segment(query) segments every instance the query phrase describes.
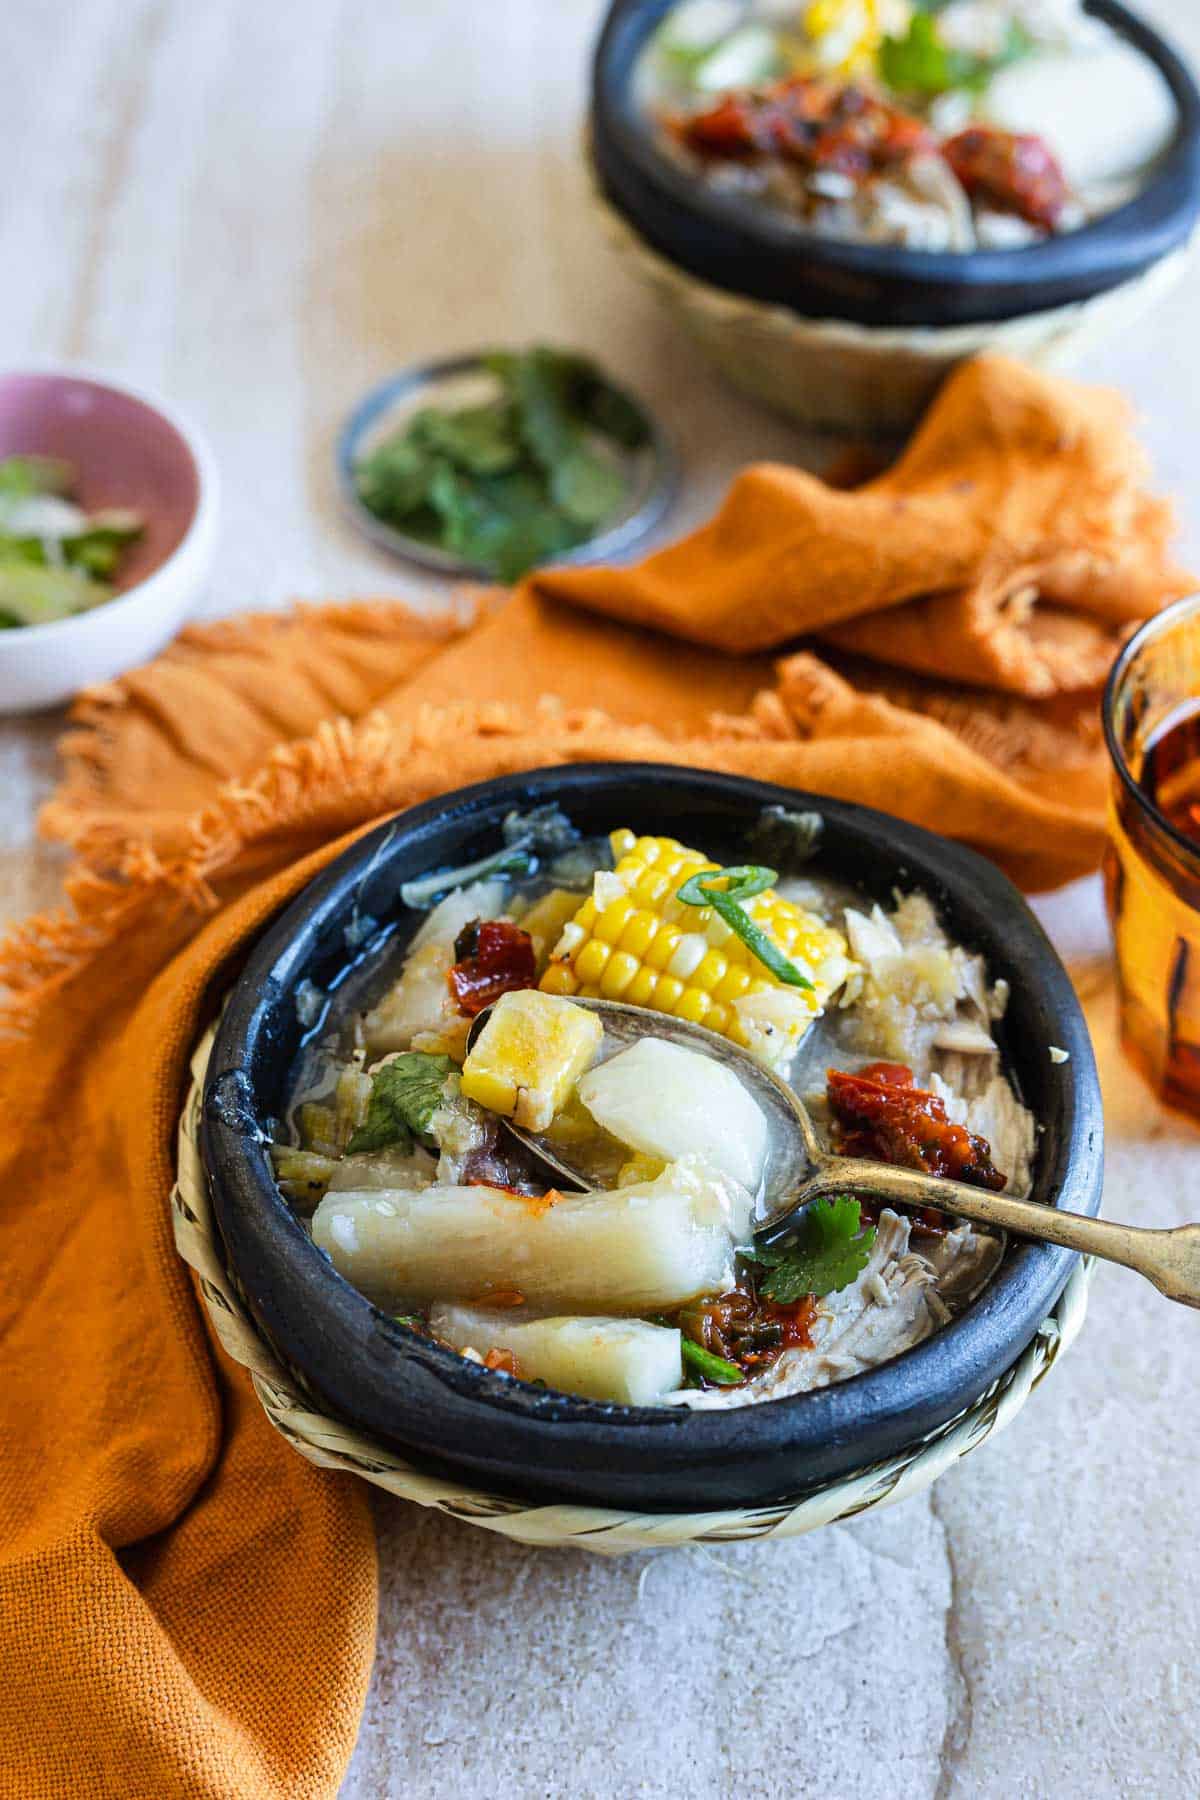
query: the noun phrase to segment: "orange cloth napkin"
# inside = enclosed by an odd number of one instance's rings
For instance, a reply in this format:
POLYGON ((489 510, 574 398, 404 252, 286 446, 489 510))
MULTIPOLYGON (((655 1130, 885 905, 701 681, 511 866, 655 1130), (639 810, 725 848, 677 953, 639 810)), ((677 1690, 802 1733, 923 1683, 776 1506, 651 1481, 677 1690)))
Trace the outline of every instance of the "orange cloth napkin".
POLYGON ((632 569, 543 573, 505 601, 487 595, 430 624, 394 604, 341 606, 191 629, 155 663, 81 700, 63 748, 67 773, 43 826, 76 849, 64 912, 25 924, 0 949, 0 982, 8 987, 0 1065, 5 1243, 1 1266, 0 1648, 8 1704, 0 1717, 0 1762, 18 1794, 280 1797, 334 1794, 351 1747, 373 1652, 374 1552, 364 1488, 309 1467, 273 1434, 248 1385, 210 1340, 171 1240, 167 1200, 188 1051, 261 925, 357 832, 381 815, 485 776, 563 761, 648 758, 732 770, 877 805, 980 846, 1030 885, 1049 885, 1094 867, 1101 849, 1103 776, 1093 692, 1123 628, 1188 585, 1168 559, 1169 513, 1143 492, 1143 464, 1113 398, 986 358, 953 377, 896 467, 852 494, 777 466, 743 474, 712 524, 632 569), (835 645, 832 659, 791 648, 801 634, 835 645))

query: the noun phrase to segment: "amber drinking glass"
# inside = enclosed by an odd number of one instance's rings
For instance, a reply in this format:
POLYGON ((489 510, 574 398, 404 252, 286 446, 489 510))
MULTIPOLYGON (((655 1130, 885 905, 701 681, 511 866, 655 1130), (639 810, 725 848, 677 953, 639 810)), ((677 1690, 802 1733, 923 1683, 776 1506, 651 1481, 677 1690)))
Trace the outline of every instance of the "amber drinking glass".
POLYGON ((1166 608, 1131 639, 1111 673, 1104 700, 1104 727, 1114 770, 1105 879, 1108 907, 1115 940, 1123 1047, 1164 1102, 1200 1118, 1200 596, 1166 608))

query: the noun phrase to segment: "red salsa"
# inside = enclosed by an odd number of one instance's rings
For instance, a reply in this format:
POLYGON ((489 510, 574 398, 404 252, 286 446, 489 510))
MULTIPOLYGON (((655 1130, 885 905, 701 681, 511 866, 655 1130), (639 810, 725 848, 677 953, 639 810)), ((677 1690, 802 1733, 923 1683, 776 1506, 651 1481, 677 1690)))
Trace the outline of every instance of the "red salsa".
POLYGON ((808 1294, 793 1304, 781 1305, 758 1295, 749 1285, 740 1285, 720 1295, 696 1302, 680 1313, 677 1322, 684 1334, 715 1356, 741 1367, 747 1380, 769 1367, 786 1349, 810 1347, 817 1310, 816 1297, 808 1294))
POLYGON ((896 1063, 876 1062, 853 1074, 831 1068, 827 1075, 827 1097, 835 1124, 835 1147, 844 1154, 874 1158, 999 1192, 1007 1179, 993 1164, 989 1142, 949 1119, 941 1097, 915 1086, 912 1070, 896 1063))
POLYGON ((466 926, 455 941, 454 952, 456 960, 448 975, 450 989, 461 1012, 472 1018, 507 992, 534 987, 536 979, 536 961, 532 939, 529 934, 510 922, 494 920, 484 921, 475 920, 466 926))

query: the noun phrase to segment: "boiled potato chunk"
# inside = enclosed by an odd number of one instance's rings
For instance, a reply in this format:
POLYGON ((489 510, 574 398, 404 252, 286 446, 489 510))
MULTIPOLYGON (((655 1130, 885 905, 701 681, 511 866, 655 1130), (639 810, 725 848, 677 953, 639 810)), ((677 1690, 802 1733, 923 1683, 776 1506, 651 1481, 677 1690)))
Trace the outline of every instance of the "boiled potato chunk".
POLYGON ((465 1060, 462 1073, 462 1092, 470 1099, 532 1132, 544 1131, 569 1098, 580 1075, 591 1065, 604 1037, 600 1015, 565 1000, 531 989, 502 995, 465 1060))
POLYGON ((760 1107, 730 1067, 702 1053, 658 1038, 645 1038, 588 1072, 578 1084, 579 1099, 602 1128, 636 1151, 671 1162, 690 1152, 700 1155, 716 1169, 754 1194, 762 1181, 769 1149, 769 1125, 760 1107))
POLYGON ((1092 47, 1021 57, 989 82, 986 105, 989 122, 1014 133, 1044 132, 1047 119, 1054 118, 1054 151, 1073 189, 1127 180, 1164 151, 1176 130, 1177 114, 1169 87, 1156 65, 1132 45, 1113 39, 1092 47))
POLYGON ((381 1191, 328 1193, 313 1217, 313 1238, 343 1276, 375 1302, 389 1308, 435 1301, 483 1301, 489 1293, 514 1291, 540 1310, 634 1314, 669 1310, 696 1296, 728 1289, 734 1277, 734 1248, 748 1225, 748 1204, 705 1165, 687 1158, 650 1183, 583 1195, 525 1197, 494 1188, 434 1186, 421 1192, 381 1191))
POLYGON ((458 1350, 473 1348, 483 1355, 494 1348, 511 1350, 521 1379, 540 1380, 565 1393, 633 1405, 651 1405, 679 1388, 682 1380, 681 1333, 677 1330, 652 1325, 641 1320, 606 1317, 552 1317, 530 1320, 519 1313, 438 1304, 430 1310, 429 1321, 434 1334, 458 1350))

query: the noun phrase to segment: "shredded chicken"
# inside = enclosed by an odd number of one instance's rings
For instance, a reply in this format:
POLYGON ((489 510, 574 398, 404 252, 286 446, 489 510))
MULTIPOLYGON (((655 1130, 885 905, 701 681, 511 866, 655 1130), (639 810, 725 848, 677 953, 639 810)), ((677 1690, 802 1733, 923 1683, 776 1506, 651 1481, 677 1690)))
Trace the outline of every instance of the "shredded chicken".
POLYGON ((1001 1255, 1000 1239, 978 1233, 967 1223, 940 1237, 921 1238, 919 1249, 912 1249, 910 1221, 885 1208, 880 1217, 870 1257, 854 1284, 821 1301, 811 1347, 788 1350, 757 1380, 740 1389, 685 1390, 670 1397, 670 1403, 710 1411, 782 1398, 825 1387, 888 1361, 932 1335, 951 1315, 951 1306, 965 1304, 987 1281, 1001 1255))

